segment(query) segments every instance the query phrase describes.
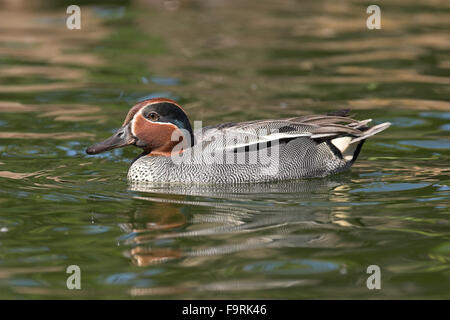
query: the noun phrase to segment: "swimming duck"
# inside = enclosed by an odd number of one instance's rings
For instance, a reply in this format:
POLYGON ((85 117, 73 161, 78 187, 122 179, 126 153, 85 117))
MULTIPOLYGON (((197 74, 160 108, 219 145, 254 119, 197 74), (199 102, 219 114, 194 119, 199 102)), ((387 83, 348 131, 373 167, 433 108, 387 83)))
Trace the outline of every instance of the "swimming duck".
POLYGON ((193 130, 186 112, 174 101, 164 98, 153 98, 138 103, 130 109, 121 128, 111 137, 86 149, 87 154, 95 154, 132 144, 144 150, 132 163, 128 171, 128 180, 135 182, 205 183, 244 183, 267 182, 298 179, 309 177, 322 177, 348 169, 355 162, 366 139, 384 130, 390 126, 388 122, 369 127, 370 119, 360 121, 349 118, 347 109, 324 115, 311 115, 275 120, 262 120, 237 123, 226 123, 193 130))

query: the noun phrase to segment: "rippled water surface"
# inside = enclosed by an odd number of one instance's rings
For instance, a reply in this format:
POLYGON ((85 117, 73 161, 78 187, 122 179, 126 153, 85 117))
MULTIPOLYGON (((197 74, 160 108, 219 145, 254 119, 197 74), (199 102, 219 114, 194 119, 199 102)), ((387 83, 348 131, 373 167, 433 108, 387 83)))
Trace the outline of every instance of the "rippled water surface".
POLYGON ((72 1, 1 1, 0 6, 0 298, 287 298, 450 298, 449 168, 450 92, 450 7, 448 1, 391 1, 381 5, 382 30, 366 29, 366 1, 218 1, 144 1, 114 1, 109 7, 90 1, 78 1, 82 11, 82 30, 66 30, 66 8, 72 1), (203 120, 205 124, 321 113, 349 107, 356 118, 392 122, 392 128, 369 140, 351 171, 326 178, 270 184, 230 186, 129 185, 125 178, 128 165, 139 151, 131 147, 95 156, 86 156, 84 148, 110 135, 121 123, 130 106, 145 97, 170 97, 182 104, 192 120, 203 120), (82 290, 66 289, 66 267, 78 264, 82 274, 82 290), (367 290, 367 266, 378 265, 381 269, 381 290, 367 290))

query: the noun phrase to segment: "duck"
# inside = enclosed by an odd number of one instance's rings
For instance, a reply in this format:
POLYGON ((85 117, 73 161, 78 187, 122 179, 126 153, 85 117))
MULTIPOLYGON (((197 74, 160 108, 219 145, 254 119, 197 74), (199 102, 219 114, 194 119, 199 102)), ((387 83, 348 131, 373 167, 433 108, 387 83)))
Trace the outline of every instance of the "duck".
POLYGON ((322 177, 348 170, 358 157, 365 140, 388 128, 392 123, 386 122, 371 126, 367 125, 372 119, 356 120, 349 116, 349 109, 332 112, 325 115, 309 115, 280 119, 257 120, 235 123, 229 122, 203 127, 196 120, 193 128, 185 110, 175 101, 165 98, 151 98, 138 103, 129 110, 121 127, 110 137, 87 148, 86 153, 91 155, 131 145, 142 149, 142 153, 132 162, 128 170, 127 179, 132 182, 199 184, 230 184, 272 182, 310 178, 322 177))

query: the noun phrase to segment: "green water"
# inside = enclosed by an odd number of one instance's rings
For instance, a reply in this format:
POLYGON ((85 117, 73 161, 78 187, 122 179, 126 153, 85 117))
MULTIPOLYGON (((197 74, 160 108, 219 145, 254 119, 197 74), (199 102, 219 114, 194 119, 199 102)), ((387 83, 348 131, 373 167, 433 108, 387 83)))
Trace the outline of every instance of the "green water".
POLYGON ((147 299, 190 298, 279 298, 290 299, 313 298, 450 298, 449 166, 450 94, 450 8, 447 1, 392 1, 381 5, 382 30, 366 29, 366 1, 115 1, 109 6, 100 6, 91 1, 78 1, 82 11, 82 30, 66 30, 65 23, 67 1, 0 1, 0 299, 46 298, 143 298, 147 299), (349 107, 357 119, 373 118, 375 123, 390 121, 393 127, 369 140, 352 170, 328 178, 264 185, 212 187, 152 186, 137 189, 126 182, 126 168, 139 151, 132 147, 88 157, 83 150, 94 142, 102 140, 120 126, 129 108, 141 98, 159 96, 175 99, 188 111, 191 120, 202 120, 205 124, 321 113, 349 107), (78 265, 81 270, 81 290, 67 290, 67 266, 78 265), (366 285, 368 265, 381 267, 381 290, 369 290, 366 285))

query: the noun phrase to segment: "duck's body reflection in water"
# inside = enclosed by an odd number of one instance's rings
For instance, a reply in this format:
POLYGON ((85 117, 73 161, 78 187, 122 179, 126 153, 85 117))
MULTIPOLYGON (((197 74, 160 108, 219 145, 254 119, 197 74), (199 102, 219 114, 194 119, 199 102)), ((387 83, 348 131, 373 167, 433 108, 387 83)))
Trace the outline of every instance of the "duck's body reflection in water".
POLYGON ((332 208, 320 205, 324 200, 324 193, 329 198, 341 198, 345 201, 345 187, 339 181, 328 179, 311 179, 307 180, 287 181, 277 183, 218 185, 149 184, 137 183, 130 185, 130 189, 137 193, 135 198, 150 202, 149 206, 139 208, 133 215, 133 222, 121 225, 122 230, 127 233, 119 239, 122 243, 134 246, 127 253, 138 266, 145 266, 181 258, 181 265, 195 265, 206 259, 220 259, 227 254, 244 254, 250 257, 257 255, 270 259, 271 255, 262 251, 278 248, 331 247, 339 240, 334 232, 326 232, 327 229, 339 227, 336 216, 345 214, 345 207, 332 208), (185 244, 194 241, 190 246, 185 244), (312 201, 317 205, 311 206, 312 201))

